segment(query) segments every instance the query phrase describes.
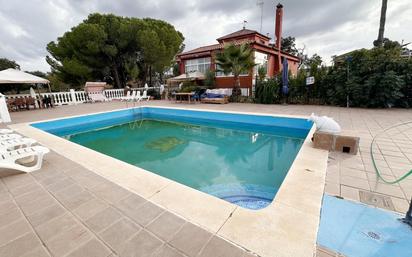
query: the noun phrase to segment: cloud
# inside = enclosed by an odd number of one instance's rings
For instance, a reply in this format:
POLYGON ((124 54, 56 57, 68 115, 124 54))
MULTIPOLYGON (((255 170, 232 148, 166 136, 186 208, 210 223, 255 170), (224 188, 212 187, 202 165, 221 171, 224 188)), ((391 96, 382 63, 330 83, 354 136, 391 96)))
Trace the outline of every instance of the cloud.
MULTIPOLYGON (((0 46, 0 57, 5 57, 16 60, 24 70, 39 70, 48 71, 49 67, 45 61, 47 43, 56 39, 86 18, 91 12, 112 13, 117 15, 133 17, 151 17, 168 21, 184 34, 187 50, 204 45, 216 43, 215 39, 223 35, 242 28, 243 20, 248 20, 247 28, 259 30, 260 26, 260 10, 255 0, 205 0, 125 0, 121 1, 105 0, 33 0, 29 1, 19 0, 0 0, 0 46)), ((289 0, 283 0, 284 14, 283 34, 296 37, 299 47, 305 46, 309 54, 319 53, 325 60, 330 60, 331 55, 338 54, 358 48, 371 47, 373 41, 377 36, 380 11, 380 1, 336 0, 313 0, 309 1, 289 0)), ((408 0, 389 1, 385 36, 395 40, 410 42, 412 38, 407 26, 412 23, 412 11, 408 0)), ((274 33, 274 24, 275 2, 264 0, 262 34, 268 33, 272 38, 274 33)))

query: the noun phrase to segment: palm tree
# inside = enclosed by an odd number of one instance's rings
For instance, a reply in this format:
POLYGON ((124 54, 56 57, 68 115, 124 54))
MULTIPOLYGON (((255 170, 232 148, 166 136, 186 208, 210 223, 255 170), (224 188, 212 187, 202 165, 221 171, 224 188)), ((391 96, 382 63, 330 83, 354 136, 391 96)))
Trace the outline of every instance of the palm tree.
POLYGON ((387 2, 387 0, 382 0, 381 13, 380 20, 380 24, 379 29, 378 36, 377 40, 374 41, 374 45, 377 46, 382 46, 382 45, 384 41, 384 32, 386 20, 387 2))
POLYGON ((248 44, 243 44, 239 46, 233 44, 229 44, 225 46, 223 51, 216 54, 215 59, 217 66, 217 70, 225 73, 226 75, 232 73, 234 78, 235 84, 232 92, 232 96, 236 98, 241 95, 240 84, 240 80, 239 78, 240 74, 248 72, 256 65, 254 61, 254 54, 252 48, 250 48, 248 44))

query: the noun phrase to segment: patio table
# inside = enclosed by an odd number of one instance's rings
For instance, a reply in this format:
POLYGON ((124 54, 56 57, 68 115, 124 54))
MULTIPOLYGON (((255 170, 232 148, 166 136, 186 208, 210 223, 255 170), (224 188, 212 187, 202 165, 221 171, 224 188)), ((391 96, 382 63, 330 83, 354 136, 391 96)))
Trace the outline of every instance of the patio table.
POLYGON ((189 93, 176 93, 175 96, 175 100, 176 102, 181 102, 179 103, 183 102, 183 98, 187 97, 188 104, 189 103, 191 103, 191 97, 196 93, 191 92, 189 93), (180 101, 178 99, 180 95, 180 101))

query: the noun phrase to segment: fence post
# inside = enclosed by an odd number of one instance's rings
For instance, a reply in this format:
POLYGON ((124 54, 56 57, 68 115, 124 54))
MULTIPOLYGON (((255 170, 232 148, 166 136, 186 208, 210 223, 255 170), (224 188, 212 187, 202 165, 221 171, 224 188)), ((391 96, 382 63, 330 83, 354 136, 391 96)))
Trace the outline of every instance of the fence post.
POLYGON ((74 89, 70 89, 70 93, 72 100, 73 104, 77 105, 76 95, 74 89))

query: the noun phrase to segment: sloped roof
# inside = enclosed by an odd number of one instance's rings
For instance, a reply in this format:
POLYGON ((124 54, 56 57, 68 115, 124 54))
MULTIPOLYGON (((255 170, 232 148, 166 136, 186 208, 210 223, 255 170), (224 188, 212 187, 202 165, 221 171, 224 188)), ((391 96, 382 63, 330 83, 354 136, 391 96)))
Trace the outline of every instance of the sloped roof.
POLYGON ((257 34, 268 39, 270 39, 270 38, 254 30, 244 29, 228 34, 217 39, 219 41, 232 38, 244 36, 253 34, 257 34))
MULTIPOLYGON (((184 59, 188 59, 196 57, 199 57, 199 54, 203 54, 203 53, 207 54, 212 51, 217 50, 223 49, 224 48, 226 44, 224 43, 218 43, 220 44, 215 44, 201 47, 185 52, 181 53, 176 56, 181 57, 185 56, 184 57, 184 59)), ((278 49, 272 46, 268 46, 255 41, 256 40, 240 40, 236 41, 230 42, 235 44, 236 45, 240 45, 245 43, 250 44, 256 44, 265 47, 270 48, 273 50, 278 51, 278 49)), ((282 51, 281 52, 282 54, 288 56, 292 58, 300 58, 289 53, 282 51)))
POLYGON ((207 51, 211 51, 221 49, 221 45, 224 45, 222 44, 212 44, 214 45, 210 45, 196 48, 189 51, 184 52, 178 55, 185 55, 195 53, 203 52, 207 51))
MULTIPOLYGON (((216 50, 223 49, 225 45, 225 43, 217 43, 219 44, 215 44, 201 47, 193 49, 189 51, 179 54, 179 56, 182 55, 186 55, 203 52, 216 50)), ((253 40, 240 40, 236 41, 230 42, 236 45, 246 44, 250 44, 256 42, 253 40)))

